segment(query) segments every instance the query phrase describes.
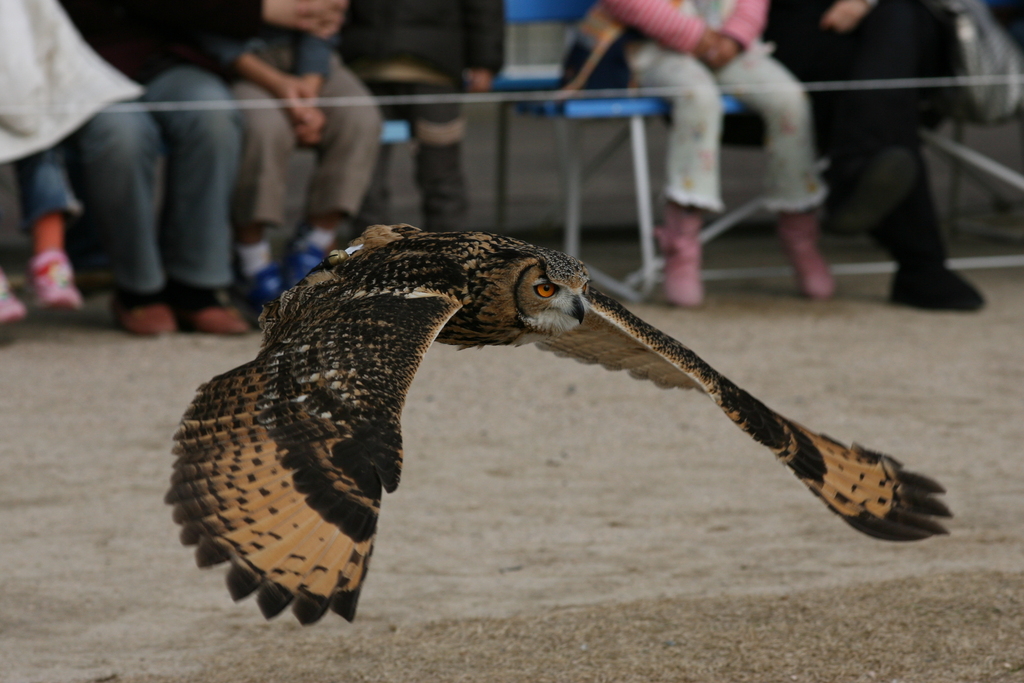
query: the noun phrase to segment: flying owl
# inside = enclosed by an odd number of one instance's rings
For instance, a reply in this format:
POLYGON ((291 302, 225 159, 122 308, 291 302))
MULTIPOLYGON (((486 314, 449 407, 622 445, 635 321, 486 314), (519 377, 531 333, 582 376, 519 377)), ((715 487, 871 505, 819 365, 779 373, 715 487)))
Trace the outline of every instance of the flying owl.
POLYGON ((643 321, 590 286, 586 266, 570 256, 501 235, 482 233, 426 233, 407 225, 369 227, 348 249, 336 251, 295 287, 267 305, 261 317, 264 338, 256 359, 201 385, 174 438, 176 460, 168 497, 184 545, 196 545, 196 561, 201 568, 228 561, 227 586, 234 600, 255 593, 264 617, 273 617, 290 605, 301 624, 316 622, 329 608, 351 622, 372 554, 382 491, 393 492, 399 484, 403 453, 400 419, 406 393, 427 349, 433 341, 465 347, 535 343, 555 354, 629 373, 663 388, 697 389, 708 395, 738 427, 769 449, 831 510, 859 531, 886 540, 914 540, 948 532, 933 518, 951 516, 946 506, 933 496, 945 490, 931 479, 905 471, 894 458, 853 445, 849 447, 779 415, 710 367, 687 347, 643 321))

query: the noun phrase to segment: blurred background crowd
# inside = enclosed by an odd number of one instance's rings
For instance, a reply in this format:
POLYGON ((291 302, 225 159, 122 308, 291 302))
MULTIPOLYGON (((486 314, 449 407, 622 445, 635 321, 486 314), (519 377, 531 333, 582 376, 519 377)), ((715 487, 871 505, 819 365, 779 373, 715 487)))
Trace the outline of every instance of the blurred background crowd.
MULTIPOLYGON (((934 90, 922 87, 807 89, 802 84, 954 75, 955 31, 939 0, 546 0, 578 14, 573 21, 509 27, 505 19, 516 0, 8 0, 0 8, 0 164, 6 164, 7 222, 17 219, 32 247, 27 265, 0 270, 0 323, 14 323, 29 314, 29 307, 76 309, 84 303, 75 272, 109 271, 111 321, 129 333, 146 336, 183 330, 234 335, 250 330, 262 305, 296 283, 331 250, 373 223, 414 222, 426 230, 505 229, 504 207, 472 212, 463 158, 475 118, 457 94, 492 92, 510 67, 552 62, 560 65, 554 85, 567 89, 665 87, 668 112, 659 142, 656 240, 663 262, 663 298, 671 305, 696 308, 704 303, 701 232, 709 216, 734 208, 722 167, 726 92, 761 125, 757 142, 766 208, 801 295, 822 302, 836 296, 835 279, 819 245, 822 234, 867 235, 897 263, 888 298, 896 304, 935 310, 975 311, 985 305, 982 293, 947 265, 946 247, 919 130, 948 116, 934 90), (410 168, 419 203, 412 212, 392 204, 393 167, 410 168), (294 184, 295 151, 311 150, 302 187, 294 184)), ((1009 35, 1022 34, 1013 7, 996 8, 1009 35)), ((506 201, 501 190, 486 201, 506 201)))

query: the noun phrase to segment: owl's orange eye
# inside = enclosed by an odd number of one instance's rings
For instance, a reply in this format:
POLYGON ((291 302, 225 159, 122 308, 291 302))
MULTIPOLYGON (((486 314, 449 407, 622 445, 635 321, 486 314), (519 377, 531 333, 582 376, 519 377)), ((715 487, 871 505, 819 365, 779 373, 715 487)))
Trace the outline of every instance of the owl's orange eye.
POLYGON ((537 295, 543 298, 549 298, 557 292, 557 286, 550 283, 543 283, 535 286, 535 291, 537 295))

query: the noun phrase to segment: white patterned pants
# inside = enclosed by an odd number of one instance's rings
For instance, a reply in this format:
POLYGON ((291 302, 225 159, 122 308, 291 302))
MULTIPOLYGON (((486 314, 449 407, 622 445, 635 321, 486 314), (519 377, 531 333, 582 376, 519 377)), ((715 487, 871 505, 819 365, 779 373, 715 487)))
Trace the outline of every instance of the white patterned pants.
POLYGON ((827 187, 815 169, 814 131, 809 99, 796 78, 770 55, 763 44, 756 43, 720 70, 714 73, 695 57, 664 48, 652 42, 642 44, 632 56, 631 63, 642 87, 681 87, 683 93, 672 97, 673 112, 667 159, 666 198, 683 206, 715 211, 723 210, 720 187, 719 153, 723 111, 719 86, 729 86, 729 92, 745 105, 762 116, 766 129, 765 149, 768 156, 765 184, 768 210, 777 211, 807 211, 819 205, 827 194, 827 187))

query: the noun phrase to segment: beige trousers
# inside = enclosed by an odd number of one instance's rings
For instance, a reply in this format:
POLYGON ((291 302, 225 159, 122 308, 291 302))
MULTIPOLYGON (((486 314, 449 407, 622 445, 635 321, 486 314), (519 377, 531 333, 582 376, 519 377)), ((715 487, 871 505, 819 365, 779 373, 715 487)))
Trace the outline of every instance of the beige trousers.
MULTIPOLYGON (((315 168, 306 196, 305 216, 317 216, 337 211, 353 217, 357 213, 370 182, 380 147, 381 116, 376 105, 325 107, 326 120, 321 141, 314 147, 317 157, 315 168)), ((281 225, 284 220, 289 159, 298 144, 286 111, 278 108, 242 108, 245 125, 241 165, 232 204, 232 220, 237 226, 257 223, 281 225)), ((320 93, 322 97, 369 96, 369 92, 358 78, 342 65, 337 57, 332 57, 331 70, 320 93)), ((249 81, 239 81, 232 87, 237 100, 274 99, 270 93, 249 81)), ((258 55, 279 69, 291 69, 291 51, 284 49, 262 51, 258 55)))

